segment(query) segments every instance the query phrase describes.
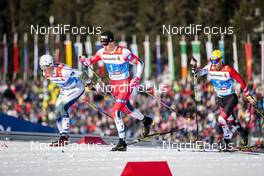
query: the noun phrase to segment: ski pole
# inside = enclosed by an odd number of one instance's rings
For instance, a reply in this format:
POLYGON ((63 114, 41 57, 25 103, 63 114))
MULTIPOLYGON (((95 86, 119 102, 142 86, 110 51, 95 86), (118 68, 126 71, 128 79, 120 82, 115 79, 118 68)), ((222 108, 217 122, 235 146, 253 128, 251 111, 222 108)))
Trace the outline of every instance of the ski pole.
POLYGON ((104 84, 105 84, 101 79, 99 75, 92 69, 90 65, 87 65, 87 66, 94 74, 99 81, 100 82, 104 84))
POLYGON ((193 80, 194 88, 194 92, 195 106, 195 114, 196 126, 196 130, 197 140, 199 137, 199 128, 197 114, 197 78, 194 74, 193 80))
POLYGON ((170 111, 175 112, 176 112, 176 109, 170 107, 160 100, 159 101, 158 97, 155 96, 146 91, 143 92, 145 93, 156 100, 156 101, 170 110, 170 111))
MULTIPOLYGON (((145 91, 143 92, 145 93, 153 98, 158 102, 167 108, 171 111, 174 112, 172 111, 176 112, 176 110, 170 107, 163 102, 159 100, 156 96, 151 95, 149 92, 145 91)), ((87 66, 95 75, 100 82, 104 84, 104 82, 100 80, 102 79, 100 77, 88 64, 87 66)))
MULTIPOLYGON (((96 105, 88 102, 86 103, 95 110, 101 113, 102 114, 103 114, 111 118, 114 118, 112 116, 99 109, 96 105)), ((96 76, 99 80, 100 78, 98 74, 97 76, 97 73, 89 66, 87 66, 96 76)), ((100 94, 98 95, 104 96, 104 94, 100 94)), ((91 83, 89 84, 92 84, 92 80, 91 83)))
POLYGON ((257 113, 263 118, 264 118, 264 116, 262 112, 259 110, 261 109, 259 109, 255 106, 253 106, 257 113))
MULTIPOLYGON (((197 114, 197 101, 198 103, 197 94, 197 77, 194 72, 193 79, 193 87, 194 91, 195 107, 195 112, 196 128, 196 137, 198 141, 199 138, 199 128, 197 114)), ((190 63, 191 66, 192 64, 192 69, 195 69, 197 65, 197 61, 193 56, 190 63)))
MULTIPOLYGON (((87 65, 88 68, 93 72, 96 77, 98 81, 104 85, 106 85, 101 79, 99 75, 92 69, 90 65, 87 65)), ((105 96, 107 95, 107 91, 106 94, 103 90, 103 93, 99 94, 105 96)), ((109 93, 113 96, 111 92, 109 93)))
POLYGON ((94 104, 87 102, 87 104, 95 110, 101 113, 102 114, 103 114, 111 118, 114 118, 112 116, 101 110, 94 104))

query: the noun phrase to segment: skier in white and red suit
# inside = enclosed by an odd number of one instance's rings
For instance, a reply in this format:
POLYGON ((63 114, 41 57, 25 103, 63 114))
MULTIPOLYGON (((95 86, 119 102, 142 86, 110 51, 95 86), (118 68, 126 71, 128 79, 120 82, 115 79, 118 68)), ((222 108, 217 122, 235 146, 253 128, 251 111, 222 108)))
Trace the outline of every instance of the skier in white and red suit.
POLYGON ((143 70, 143 64, 141 60, 129 50, 126 48, 116 45, 112 31, 106 31, 101 34, 100 41, 103 47, 104 48, 99 49, 96 54, 90 58, 80 57, 79 61, 83 64, 87 66, 94 64, 99 61, 103 61, 106 67, 110 80, 112 90, 112 94, 115 98, 115 102, 112 111, 112 116, 114 119, 117 129, 119 137, 119 141, 117 145, 111 151, 126 151, 127 146, 125 140, 125 128, 124 123, 121 116, 121 112, 125 113, 132 117, 142 121, 144 126, 143 135, 144 136, 148 135, 152 122, 152 118, 142 114, 140 111, 132 107, 129 101, 130 96, 133 88, 137 88, 140 82, 140 78, 143 70), (130 64, 136 65, 136 75, 131 80, 129 69, 130 64))
POLYGON ((246 146, 248 143, 248 130, 242 127, 236 116, 235 109, 237 110, 238 98, 233 89, 234 80, 238 82, 243 90, 247 100, 250 104, 254 106, 256 104, 256 100, 254 98, 250 93, 246 85, 246 83, 241 76, 235 69, 230 66, 223 63, 223 53, 219 50, 214 50, 210 58, 210 63, 206 65, 206 66, 202 68, 198 68, 196 62, 197 62, 193 57, 190 64, 193 65, 192 71, 195 77, 200 77, 204 75, 208 75, 216 92, 217 96, 217 102, 220 107, 220 114, 218 118, 218 121, 223 131, 224 143, 229 144, 232 137, 234 131, 238 131, 242 138, 242 144, 246 146), (232 125, 233 130, 231 131, 229 128, 228 123, 232 125))
POLYGON ((54 63, 52 56, 47 54, 40 57, 39 64, 45 78, 56 84, 61 88, 60 93, 57 99, 55 108, 55 112, 57 116, 56 123, 60 133, 60 138, 49 145, 55 147, 67 145, 69 142, 69 132, 70 120, 68 111, 71 105, 73 105, 81 96, 84 92, 85 89, 82 80, 80 79, 82 72, 78 70, 72 68, 62 63, 54 63))

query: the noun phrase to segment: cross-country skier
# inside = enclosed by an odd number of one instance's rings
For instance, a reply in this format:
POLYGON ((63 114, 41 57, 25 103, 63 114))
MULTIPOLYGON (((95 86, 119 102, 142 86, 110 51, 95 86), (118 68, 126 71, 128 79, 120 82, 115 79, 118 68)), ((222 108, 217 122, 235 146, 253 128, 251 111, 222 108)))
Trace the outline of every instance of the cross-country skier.
POLYGON ((112 31, 106 31, 101 34, 100 41, 103 47, 99 50, 97 52, 94 56, 90 58, 80 57, 79 61, 83 64, 87 66, 94 64, 99 61, 103 61, 106 67, 110 79, 110 83, 112 88, 112 93, 115 99, 115 102, 112 111, 112 116, 114 119, 117 129, 119 137, 119 141, 117 145, 111 149, 114 151, 126 151, 127 147, 125 140, 125 128, 124 123, 121 116, 121 112, 123 112, 134 118, 138 119, 142 121, 144 126, 143 136, 148 135, 153 119, 143 114, 138 110, 132 107, 129 101, 129 99, 131 92, 131 88, 138 88, 143 68, 143 64, 141 60, 130 51, 126 48, 116 45, 112 31), (129 72, 129 64, 136 65, 136 74, 132 80, 129 72))
POLYGON ((238 102, 238 98, 233 89, 233 79, 240 83, 241 87, 243 90, 247 100, 251 105, 255 105, 256 103, 255 99, 251 96, 249 92, 245 82, 239 73, 235 69, 230 66, 223 63, 222 60, 222 52, 219 50, 214 50, 210 58, 210 63, 201 69, 196 66, 196 61, 193 57, 190 64, 193 66, 192 71, 194 74, 194 76, 200 77, 208 74, 212 84, 217 94, 217 101, 220 108, 220 114, 218 118, 218 122, 222 128, 224 141, 226 144, 230 143, 233 134, 229 128, 227 123, 230 123, 233 127, 233 129, 236 129, 242 137, 243 145, 248 145, 248 131, 242 127, 236 116, 234 111, 237 107, 238 102))
POLYGON ((44 77, 60 86, 61 90, 56 103, 55 110, 57 118, 56 123, 60 133, 60 137, 59 140, 52 142, 51 146, 63 146, 69 142, 69 135, 68 137, 69 129, 69 117, 68 110, 71 105, 76 102, 79 97, 83 94, 84 90, 84 86, 80 78, 82 72, 78 70, 72 68, 62 63, 54 64, 52 56, 48 55, 43 55, 40 59, 40 68, 42 69, 44 77))

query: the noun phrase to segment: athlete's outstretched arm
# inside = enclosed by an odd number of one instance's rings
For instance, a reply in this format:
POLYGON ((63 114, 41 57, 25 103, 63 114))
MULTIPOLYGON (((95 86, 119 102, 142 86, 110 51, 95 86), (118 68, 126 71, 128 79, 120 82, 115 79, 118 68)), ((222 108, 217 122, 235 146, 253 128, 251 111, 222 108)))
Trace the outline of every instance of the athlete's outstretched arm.
POLYGON ((80 56, 79 58, 79 62, 85 65, 86 66, 92 65, 96 63, 101 60, 102 60, 101 57, 101 53, 103 52, 101 48, 96 54, 89 58, 83 57, 85 56, 80 56))
POLYGON ((234 69, 235 68, 230 67, 230 76, 238 82, 240 83, 241 87, 243 90, 246 97, 248 101, 251 105, 255 105, 256 104, 256 100, 252 97, 254 96, 251 96, 249 91, 246 85, 246 83, 239 73, 234 69))
POLYGON ((89 57, 91 65, 96 63, 101 60, 101 57, 99 55, 95 54, 95 55, 90 58, 89 57))
POLYGON ((246 83, 239 73, 234 69, 235 68, 230 67, 230 76, 234 79, 239 83, 240 83, 241 87, 243 90, 246 96, 249 96, 250 94, 246 85, 246 83))
POLYGON ((193 56, 190 62, 190 65, 192 65, 192 73, 193 73, 195 77, 200 77, 205 75, 208 74, 210 66, 209 64, 204 67, 201 69, 198 67, 197 66, 197 61, 193 56))
POLYGON ((197 73, 196 73, 198 77, 200 77, 208 74, 209 72, 210 64, 207 65, 200 69, 201 68, 197 68, 197 73))
POLYGON ((127 60, 128 59, 130 64, 135 65, 136 65, 136 75, 133 76, 140 78, 142 74, 144 66, 144 64, 137 56, 132 53, 131 53, 127 56, 127 60))

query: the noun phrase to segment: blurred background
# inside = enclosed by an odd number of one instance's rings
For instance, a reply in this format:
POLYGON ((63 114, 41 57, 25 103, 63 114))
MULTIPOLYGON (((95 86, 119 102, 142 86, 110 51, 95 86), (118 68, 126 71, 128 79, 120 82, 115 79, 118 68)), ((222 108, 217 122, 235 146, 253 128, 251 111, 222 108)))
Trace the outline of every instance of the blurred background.
MULTIPOLYGON (((195 115, 196 103, 193 97, 193 89, 192 76, 190 72, 189 59, 192 55, 199 59, 202 66, 207 64, 209 55, 213 49, 220 49, 224 54, 224 62, 235 67, 247 82, 251 93, 258 99, 257 108, 264 110, 264 70, 264 1, 258 0, 219 0, 215 1, 205 0, 173 0, 169 1, 157 0, 111 0, 107 1, 99 0, 44 0, 0 0, 0 64, 1 68, 0 107, 1 114, 0 121, 0 130, 23 131, 23 129, 16 130, 17 125, 10 127, 5 120, 5 114, 21 120, 55 128, 55 120, 54 107, 59 90, 57 86, 44 80, 38 65, 38 60, 41 55, 48 53, 55 57, 56 62, 62 62, 84 71, 96 83, 96 77, 90 72, 78 64, 78 55, 91 56, 101 47, 97 40, 100 32, 110 29, 114 33, 117 43, 128 48, 145 62, 145 68, 141 83, 154 90, 153 94, 158 97, 169 106, 176 109, 176 112, 171 112, 147 94, 139 93, 131 97, 132 104, 145 113, 154 117, 153 131, 165 131, 173 128, 184 129, 171 136, 172 140, 187 141, 194 138, 196 131, 195 115), (163 33, 163 25, 179 26, 200 25, 211 27, 233 27, 233 34, 227 34, 207 35, 200 31, 197 35, 168 35, 163 33), (31 33, 31 25, 35 26, 54 27, 58 25, 85 26, 88 30, 88 35, 65 33, 58 35, 53 33, 43 34, 31 33), (167 92, 160 93, 153 89, 163 83, 169 88, 167 92)), ((70 110, 71 117, 71 133, 78 134, 84 134, 88 133, 104 135, 116 135, 114 121, 92 109, 86 102, 88 101, 94 103, 110 114, 113 101, 111 95, 103 96, 87 91, 78 102, 74 104, 70 110)), ((216 104, 216 97, 212 87, 205 78, 199 81, 198 90, 197 115, 199 123, 199 134, 204 141, 217 142, 221 139, 221 129, 217 124, 219 110, 216 104)), ((252 142, 263 142, 263 119, 256 113, 255 109, 247 104, 239 85, 235 85, 235 90, 239 97, 239 105, 238 116, 243 126, 250 129, 252 142)), ((140 122, 123 115, 127 130, 127 137, 135 137, 140 131, 140 122)), ((105 82, 109 81, 103 66, 100 62, 95 68, 105 82)))

